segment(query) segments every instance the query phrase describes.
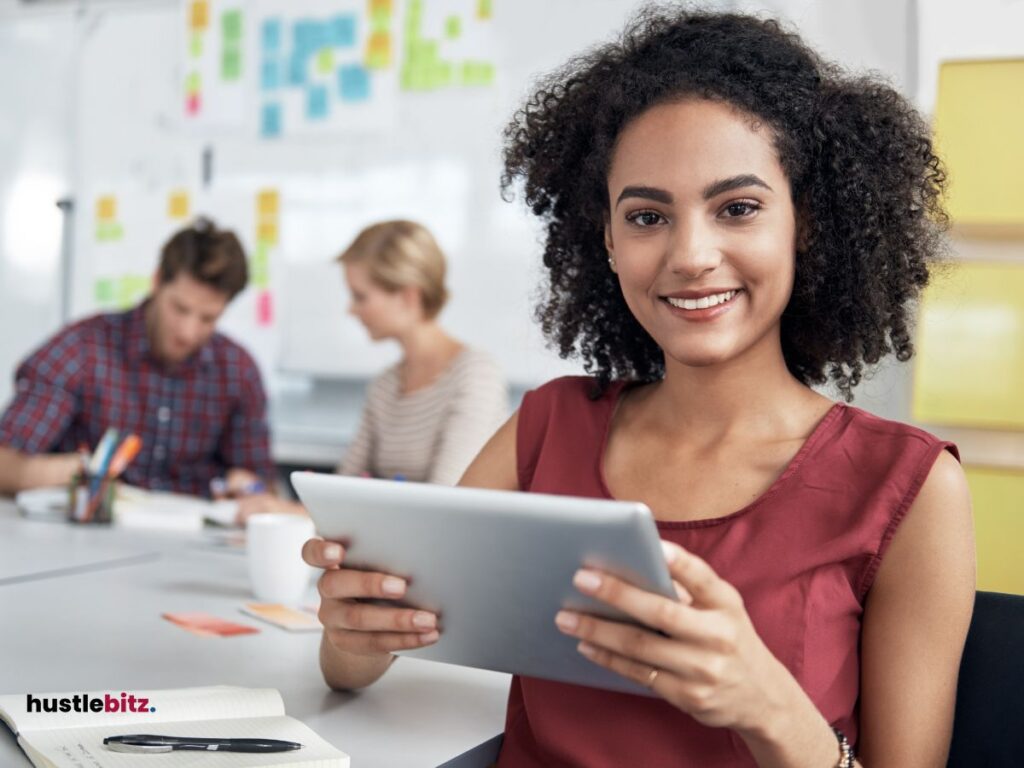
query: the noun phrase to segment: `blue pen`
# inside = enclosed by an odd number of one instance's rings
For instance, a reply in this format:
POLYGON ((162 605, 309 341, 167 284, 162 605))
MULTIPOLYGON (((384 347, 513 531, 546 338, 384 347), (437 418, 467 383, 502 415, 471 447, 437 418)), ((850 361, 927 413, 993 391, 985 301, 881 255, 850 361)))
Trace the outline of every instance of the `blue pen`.
POLYGON ((113 428, 108 428, 104 434, 94 453, 89 466, 92 477, 90 488, 91 495, 98 493, 102 479, 106 474, 111 459, 116 449, 119 431, 113 428))

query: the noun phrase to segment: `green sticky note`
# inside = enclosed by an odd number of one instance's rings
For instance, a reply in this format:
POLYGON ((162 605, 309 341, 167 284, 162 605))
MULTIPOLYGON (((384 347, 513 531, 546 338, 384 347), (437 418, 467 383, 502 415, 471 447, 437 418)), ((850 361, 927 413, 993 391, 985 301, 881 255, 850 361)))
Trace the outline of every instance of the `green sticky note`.
POLYGON ((197 58, 201 57, 203 48, 203 39, 201 34, 196 33, 191 36, 189 47, 189 52, 192 58, 197 58))
POLYGON ((95 282, 94 289, 94 297, 97 304, 102 305, 108 305, 112 303, 114 299, 114 287, 112 281, 108 279, 99 279, 95 282))
POLYGON ((375 31, 386 31, 390 27, 391 19, 391 15, 390 8, 386 6, 375 6, 372 11, 371 18, 371 28, 375 31))
POLYGON ((242 68, 242 60, 240 48, 230 47, 226 47, 222 53, 222 78, 227 81, 240 80, 242 68))
POLYGON ((241 42, 242 32, 242 12, 239 10, 233 10, 223 13, 221 19, 223 36, 226 41, 241 42))
POLYGON ((186 92, 190 95, 198 94, 201 90, 201 75, 197 72, 190 72, 186 78, 186 92))
POLYGON ((434 64, 431 68, 432 73, 431 77, 434 87, 447 87, 453 84, 453 68, 450 62, 441 61, 434 64))
POLYGON ((492 18, 493 14, 493 4, 492 0, 477 0, 477 18, 481 20, 488 20, 492 18))
POLYGON ((328 48, 320 50, 316 59, 316 66, 318 71, 323 74, 330 74, 334 68, 334 55, 332 50, 328 48))
POLYGON ((448 39, 458 39, 461 34, 461 22, 459 16, 450 16, 446 19, 445 26, 445 34, 448 39))
POLYGON ((112 241, 117 241, 122 239, 124 235, 124 230, 122 225, 117 222, 109 222, 108 239, 112 241))

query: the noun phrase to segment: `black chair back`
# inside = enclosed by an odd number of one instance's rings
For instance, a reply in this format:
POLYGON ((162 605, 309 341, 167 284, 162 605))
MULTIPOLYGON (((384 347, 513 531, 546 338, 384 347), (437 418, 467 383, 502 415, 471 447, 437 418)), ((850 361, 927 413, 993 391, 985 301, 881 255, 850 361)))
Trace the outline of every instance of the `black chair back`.
POLYGON ((978 591, 960 669, 951 749, 948 768, 1021 768, 1024 764, 1024 596, 978 591))

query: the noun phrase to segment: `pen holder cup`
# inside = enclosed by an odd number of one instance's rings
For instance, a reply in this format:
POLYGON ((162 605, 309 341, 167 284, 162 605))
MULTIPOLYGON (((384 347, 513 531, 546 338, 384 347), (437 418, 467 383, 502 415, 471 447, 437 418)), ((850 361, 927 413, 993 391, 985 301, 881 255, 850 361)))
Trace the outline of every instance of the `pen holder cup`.
POLYGON ((74 476, 69 486, 67 518, 72 523, 110 523, 112 519, 112 511, 115 492, 114 481, 109 478, 102 478, 96 475, 79 473, 74 476))

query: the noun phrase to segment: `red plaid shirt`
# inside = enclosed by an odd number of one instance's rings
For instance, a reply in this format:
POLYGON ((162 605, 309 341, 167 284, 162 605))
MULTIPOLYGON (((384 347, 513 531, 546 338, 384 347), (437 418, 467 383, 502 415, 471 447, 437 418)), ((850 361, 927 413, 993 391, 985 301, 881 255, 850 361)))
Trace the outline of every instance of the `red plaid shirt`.
POLYGON ((17 370, 15 396, 0 420, 0 443, 26 453, 73 452, 82 443, 94 449, 107 427, 117 428, 122 435, 133 432, 142 437, 142 450, 121 477, 128 483, 148 488, 209 496, 209 481, 232 467, 248 468, 268 481, 274 476, 269 450, 266 398, 257 366, 244 348, 217 333, 194 355, 172 371, 165 370, 150 354, 143 304, 126 312, 96 315, 66 327, 24 361, 17 370))

